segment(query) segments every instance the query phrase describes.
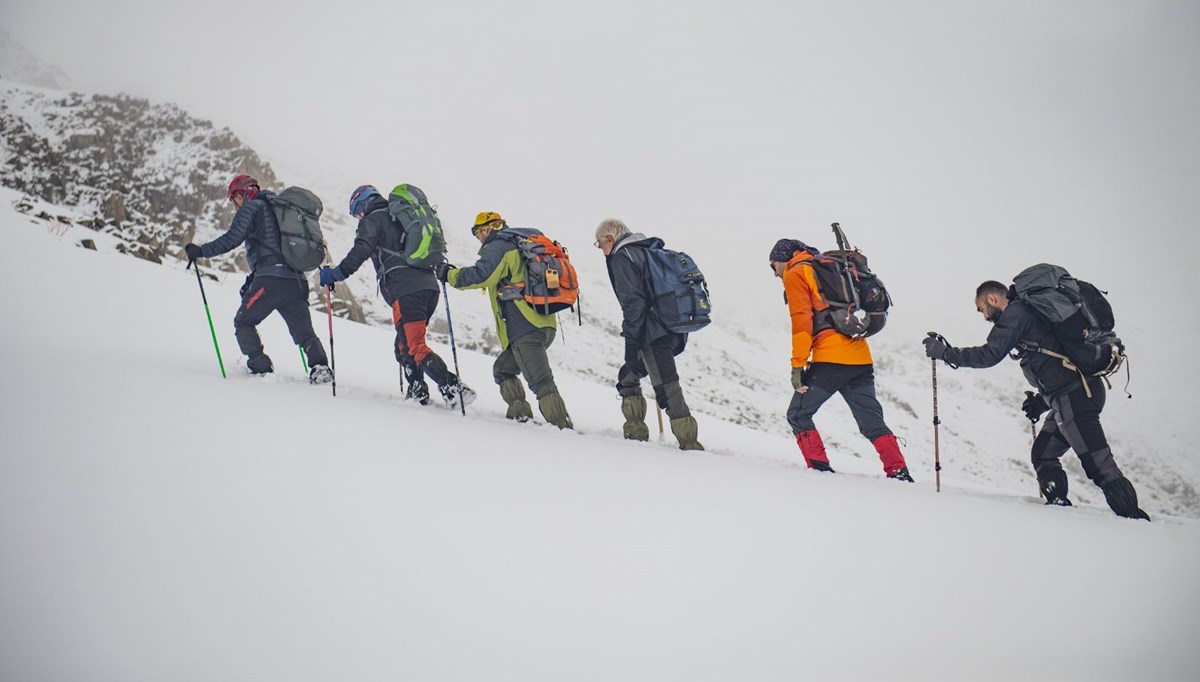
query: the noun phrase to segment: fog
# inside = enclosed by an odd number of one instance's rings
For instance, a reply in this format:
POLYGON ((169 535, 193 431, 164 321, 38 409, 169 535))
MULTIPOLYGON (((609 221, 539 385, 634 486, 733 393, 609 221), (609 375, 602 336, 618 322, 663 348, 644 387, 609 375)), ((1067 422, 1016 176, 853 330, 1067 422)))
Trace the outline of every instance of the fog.
POLYGON ((43 58, 65 69, 78 89, 125 92, 173 102, 231 129, 272 161, 286 183, 344 187, 343 195, 324 198, 337 211, 356 184, 417 183, 438 203, 451 238, 463 237, 475 211, 498 210, 514 224, 543 227, 573 248, 581 267, 603 267, 590 245, 595 224, 610 214, 693 254, 709 275, 720 314, 741 325, 767 314, 782 319, 778 285, 764 266, 772 243, 785 235, 831 249, 830 221, 838 220, 892 288, 903 329, 939 329, 957 343, 980 342, 988 331, 971 306, 975 286, 985 278, 1007 279, 1035 261, 1056 262, 1111 291, 1122 332, 1139 340, 1138 359, 1151 386, 1171 380, 1200 326, 1191 313, 1200 173, 1200 2, 625 2, 271 2, 239 3, 7 1, 1 11, 5 28, 43 58))

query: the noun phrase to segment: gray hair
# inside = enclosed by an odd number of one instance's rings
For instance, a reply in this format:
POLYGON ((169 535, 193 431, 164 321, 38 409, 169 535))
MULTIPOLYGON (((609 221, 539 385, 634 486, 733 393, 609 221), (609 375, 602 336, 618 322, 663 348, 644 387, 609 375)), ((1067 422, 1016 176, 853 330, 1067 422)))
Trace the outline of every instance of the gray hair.
POLYGON ((629 228, 620 220, 613 218, 607 218, 600 223, 595 232, 595 237, 598 242, 606 237, 611 237, 616 240, 631 232, 629 228))

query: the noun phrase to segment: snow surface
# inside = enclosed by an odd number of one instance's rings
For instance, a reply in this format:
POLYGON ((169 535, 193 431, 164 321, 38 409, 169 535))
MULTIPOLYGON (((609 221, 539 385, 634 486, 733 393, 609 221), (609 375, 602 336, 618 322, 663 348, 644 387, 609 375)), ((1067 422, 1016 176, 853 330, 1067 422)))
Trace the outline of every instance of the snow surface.
MULTIPOLYGON (((923 468, 914 486, 884 480, 875 461, 845 457, 834 476, 807 472, 789 439, 701 416, 700 433, 709 453, 681 453, 669 444, 622 442, 618 404, 608 388, 567 375, 559 382, 580 431, 506 423, 486 355, 459 352, 463 375, 481 394, 466 416, 401 401, 388 331, 335 319, 338 396, 304 382, 299 358, 276 315, 261 326, 278 374, 253 380, 240 368, 231 326, 240 281, 204 284, 230 378, 220 379, 193 273, 87 249, 18 213, 0 210, 0 231, 9 250, 0 331, 6 378, 0 428, 0 680, 863 680, 1195 680, 1200 666, 1195 640, 1200 622, 1200 521, 1158 514, 1152 524, 1122 520, 1101 507, 1049 508, 1001 489, 963 488, 948 474, 939 495, 923 468)), ((469 295, 451 291, 456 306, 469 295)))

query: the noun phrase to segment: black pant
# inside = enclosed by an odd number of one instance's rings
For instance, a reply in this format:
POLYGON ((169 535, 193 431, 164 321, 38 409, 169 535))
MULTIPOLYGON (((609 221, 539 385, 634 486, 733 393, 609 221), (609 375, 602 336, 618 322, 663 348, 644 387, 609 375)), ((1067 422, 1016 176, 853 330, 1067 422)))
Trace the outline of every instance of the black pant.
POLYGON ((234 318, 235 335, 241 350, 248 358, 247 364, 252 372, 263 373, 272 371, 271 359, 266 355, 256 328, 270 313, 277 310, 283 318, 294 342, 302 348, 307 357, 310 366, 328 365, 327 355, 313 328, 308 301, 309 285, 306 279, 265 276, 255 276, 243 290, 242 304, 234 318))
POLYGON ((396 359, 401 365, 410 384, 423 384, 426 373, 440 386, 445 385, 453 376, 442 359, 428 347, 426 340, 427 326, 438 305, 441 293, 437 290, 419 290, 401 296, 391 301, 396 335, 394 347, 396 359))
MULTIPOLYGON (((690 410, 684 398, 679 382, 675 360, 676 336, 670 335, 659 338, 640 351, 641 358, 647 369, 658 406, 664 410, 672 420, 689 416, 690 410)), ((641 395, 640 378, 623 366, 616 385, 620 396, 625 397, 641 395)))
POLYGON ((1088 398, 1082 387, 1049 401, 1051 411, 1047 414, 1044 425, 1034 442, 1031 453, 1031 461, 1041 481, 1063 478, 1060 459, 1069 448, 1075 451, 1089 479, 1100 487, 1124 477, 1115 462, 1099 419, 1100 414, 1106 402, 1106 390, 1100 381, 1091 386, 1092 397, 1088 398))
POLYGON ((892 433, 884 421, 882 407, 876 396, 873 369, 873 365, 850 365, 821 362, 813 362, 810 368, 808 378, 808 390, 804 393, 794 392, 787 413, 789 423, 796 434, 816 429, 812 419, 823 403, 836 393, 840 393, 850 408, 860 431, 867 439, 873 442, 881 437, 892 433))

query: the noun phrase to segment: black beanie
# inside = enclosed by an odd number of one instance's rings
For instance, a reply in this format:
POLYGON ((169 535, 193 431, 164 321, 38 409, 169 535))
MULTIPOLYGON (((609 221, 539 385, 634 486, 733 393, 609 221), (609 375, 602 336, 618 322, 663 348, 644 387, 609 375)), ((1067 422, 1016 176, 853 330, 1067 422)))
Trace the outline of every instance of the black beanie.
POLYGON ((769 258, 770 262, 781 262, 785 263, 791 260, 796 251, 807 251, 808 247, 802 241, 791 239, 779 239, 771 250, 769 258))

